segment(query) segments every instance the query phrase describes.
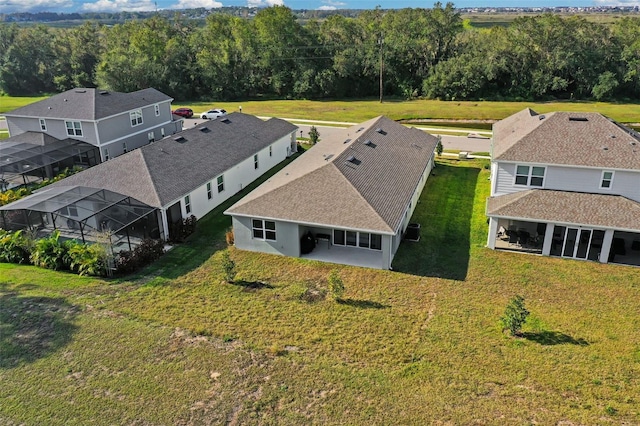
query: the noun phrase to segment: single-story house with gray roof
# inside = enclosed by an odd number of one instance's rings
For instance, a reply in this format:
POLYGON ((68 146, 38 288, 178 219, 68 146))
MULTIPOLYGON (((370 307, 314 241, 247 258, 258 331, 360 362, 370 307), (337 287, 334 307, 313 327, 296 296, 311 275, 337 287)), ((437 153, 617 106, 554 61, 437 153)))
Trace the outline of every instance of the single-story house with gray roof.
POLYGON ((491 195, 487 202, 487 215, 489 219, 488 247, 575 259, 640 265, 640 144, 640 134, 598 113, 554 112, 541 115, 528 108, 495 124, 493 128, 491 177, 491 195))
MULTIPOLYGON (((297 147, 296 138, 297 127, 283 120, 272 118, 265 121, 249 114, 233 113, 223 117, 208 121, 180 133, 150 144, 68 177, 42 189, 35 194, 0 208, 0 212, 23 210, 30 216, 18 223, 33 227, 58 229, 65 236, 88 238, 82 231, 84 226, 90 227, 92 231, 107 230, 127 232, 127 239, 151 237, 166 239, 170 238, 170 225, 193 215, 200 218, 295 152, 297 147), (82 208, 75 204, 76 193, 93 194, 92 190, 103 190, 139 207, 148 216, 147 207, 157 210, 157 217, 150 222, 147 217, 142 228, 118 218, 95 216, 91 203, 98 209, 104 208, 104 204, 83 201, 82 208), (40 200, 48 200, 48 205, 59 204, 54 213, 42 208, 34 210, 30 198, 35 196, 40 200), (47 192, 54 193, 58 198, 47 198, 47 192), (61 199, 71 200, 68 204, 61 203, 61 199)), ((120 215, 124 217, 128 210, 122 207, 120 215)))
POLYGON ((344 130, 340 135, 322 140, 230 208, 224 213, 232 217, 236 248, 345 264, 385 269, 391 268, 393 258, 405 232, 416 204, 433 166, 437 138, 420 130, 408 127, 381 116, 344 130), (311 252, 306 247, 310 237, 316 245, 311 252))

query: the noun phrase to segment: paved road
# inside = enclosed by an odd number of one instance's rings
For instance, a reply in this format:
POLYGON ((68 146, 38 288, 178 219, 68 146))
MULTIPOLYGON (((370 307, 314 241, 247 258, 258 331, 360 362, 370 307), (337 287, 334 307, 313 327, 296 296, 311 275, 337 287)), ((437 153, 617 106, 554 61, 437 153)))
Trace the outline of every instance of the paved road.
MULTIPOLYGON (((486 138, 479 138, 463 136, 458 136, 442 135, 443 148, 446 150, 456 150, 474 152, 490 152, 490 139, 486 138)), ((320 134, 320 139, 324 138, 328 138, 338 134, 343 131, 345 127, 336 127, 326 124, 316 124, 315 126, 318 130, 320 134)), ((208 121, 201 119, 192 119, 184 119, 184 128, 187 129, 196 125, 208 121)), ((299 127, 298 136, 307 137, 310 129, 311 125, 307 124, 295 124, 299 127)), ((431 131, 432 134, 436 133, 431 131)), ((446 129, 441 130, 446 131, 446 129)))

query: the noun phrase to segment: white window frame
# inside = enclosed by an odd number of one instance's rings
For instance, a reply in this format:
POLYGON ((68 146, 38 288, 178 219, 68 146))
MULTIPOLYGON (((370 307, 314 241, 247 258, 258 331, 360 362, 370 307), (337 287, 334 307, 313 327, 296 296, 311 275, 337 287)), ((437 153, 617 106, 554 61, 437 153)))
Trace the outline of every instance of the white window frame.
POLYGON ((256 171, 259 167, 259 159, 258 154, 255 154, 254 157, 254 169, 256 169, 256 171))
POLYGON ((154 107, 155 116, 159 116, 160 114, 160 109, 159 104, 155 104, 154 107))
POLYGON ((520 164, 516 164, 514 176, 514 185, 519 186, 538 188, 543 188, 546 174, 546 166, 520 164), (526 177, 526 183, 518 183, 518 177, 526 177), (533 175, 534 169, 542 169, 542 175, 537 174, 533 175), (522 167, 523 168, 528 168, 526 173, 519 173, 518 169, 522 167), (540 185, 534 184, 532 183, 534 179, 541 179, 540 185))
POLYGON ((612 189, 615 172, 611 170, 603 170, 601 175, 600 184, 600 189, 610 190, 612 189), (608 178, 605 177, 606 174, 610 174, 610 177, 608 178), (605 186, 605 182, 608 182, 608 186, 605 186))
POLYGON ((41 131, 47 132, 46 121, 44 118, 40 118, 39 121, 41 131))
POLYGON ((349 230, 337 229, 333 229, 332 238, 333 244, 339 246, 343 246, 378 251, 382 251, 382 235, 373 233, 353 231, 349 230), (355 244, 348 244, 347 233, 355 234, 355 244), (343 243, 337 243, 338 239, 336 237, 336 232, 343 233, 343 243), (375 238, 379 240, 379 248, 372 248, 372 239, 375 238), (366 241, 366 245, 362 245, 364 244, 365 239, 366 241), (368 236, 365 238, 364 236, 368 236))
POLYGON ((191 206, 190 195, 186 195, 184 199, 185 209, 187 215, 191 214, 191 206))
POLYGON ((216 178, 218 194, 224 191, 224 175, 221 175, 216 178))
POLYGON ((83 137, 83 134, 81 122, 77 121, 65 121, 65 125, 68 137, 69 136, 83 137))
POLYGON ((213 183, 209 182, 206 184, 207 196, 208 200, 211 200, 212 198, 212 184, 213 183))
POLYGON ((134 127, 143 124, 143 118, 141 109, 139 109, 130 112, 130 119, 131 127, 134 127))
POLYGON ((252 223, 252 238, 257 240, 268 241, 276 241, 277 235, 276 222, 262 219, 251 219, 252 223), (256 236, 256 231, 262 235, 263 236, 256 236))

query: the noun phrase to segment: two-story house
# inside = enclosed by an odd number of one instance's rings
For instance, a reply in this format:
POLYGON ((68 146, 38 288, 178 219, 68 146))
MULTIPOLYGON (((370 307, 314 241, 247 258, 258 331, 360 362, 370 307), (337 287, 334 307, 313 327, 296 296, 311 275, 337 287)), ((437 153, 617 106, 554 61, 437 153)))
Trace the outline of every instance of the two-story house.
POLYGON ((156 89, 149 88, 129 93, 114 92, 92 88, 76 88, 14 110, 4 114, 10 135, 15 136, 26 133, 44 133, 59 140, 72 139, 90 144, 99 148, 101 160, 105 161, 164 137, 182 131, 182 120, 174 121, 171 111, 172 98, 156 89))
POLYGON ((539 114, 530 109, 526 109, 495 124, 493 130, 491 176, 491 195, 487 202, 487 215, 489 219, 488 248, 505 249, 569 258, 640 265, 640 134, 598 113, 555 112, 547 114, 539 114))

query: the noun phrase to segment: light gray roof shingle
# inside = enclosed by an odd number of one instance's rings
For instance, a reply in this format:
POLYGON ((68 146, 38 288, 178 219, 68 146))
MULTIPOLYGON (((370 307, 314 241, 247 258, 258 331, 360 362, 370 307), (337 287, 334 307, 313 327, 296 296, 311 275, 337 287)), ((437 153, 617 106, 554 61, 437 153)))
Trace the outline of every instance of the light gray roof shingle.
POLYGON ((149 88, 129 93, 112 92, 94 88, 76 88, 58 94, 45 99, 5 113, 8 117, 15 116, 85 120, 92 121, 97 120, 146 106, 166 101, 172 101, 171 97, 153 88, 149 88))
POLYGON ((640 137, 637 133, 598 113, 555 112, 547 114, 538 114, 528 108, 495 124, 493 130, 493 160, 504 161, 572 165, 603 168, 626 169, 640 169, 640 137))
POLYGON ((295 131, 297 127, 285 121, 273 118, 266 122, 254 116, 238 113, 233 113, 223 118, 209 121, 187 130, 120 156, 61 181, 65 185, 74 185, 103 188, 135 198, 153 207, 162 207, 183 196, 209 181, 283 137, 295 131), (175 140, 180 137, 185 138, 180 142, 175 140))
POLYGON ((385 117, 378 117, 347 129, 331 139, 324 139, 229 209, 226 213, 286 220, 389 233, 394 233, 401 223, 405 211, 437 144, 437 138, 416 129, 408 128, 385 117))
POLYGON ((493 217, 503 217, 527 219, 547 222, 562 223, 600 227, 633 230, 640 230, 640 203, 630 200, 623 196, 537 189, 533 189, 499 196, 489 197, 487 203, 487 215, 493 217))

